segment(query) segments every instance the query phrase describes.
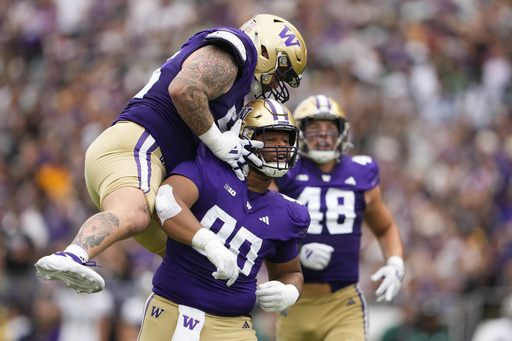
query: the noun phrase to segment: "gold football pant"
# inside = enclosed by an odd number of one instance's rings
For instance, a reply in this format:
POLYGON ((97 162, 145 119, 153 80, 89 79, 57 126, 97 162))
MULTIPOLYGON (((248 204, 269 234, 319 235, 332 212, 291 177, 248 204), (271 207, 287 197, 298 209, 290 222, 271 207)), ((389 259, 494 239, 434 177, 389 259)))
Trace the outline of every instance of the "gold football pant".
MULTIPOLYGON (((155 294, 151 294, 146 303, 144 310, 143 320, 139 336, 138 341, 171 341, 177 325, 179 316, 179 305, 172 301, 164 298, 155 294)), ((204 325, 200 333, 200 341, 257 341, 256 333, 252 326, 251 318, 249 316, 227 317, 205 314, 205 318, 204 325)), ((191 323, 186 326, 191 329, 191 323)))
POLYGON ((351 285, 329 294, 314 296, 306 296, 302 297, 287 311, 282 312, 278 317, 277 328, 277 341, 366 341, 367 313, 366 303, 363 295, 356 285, 351 285))
POLYGON ((148 230, 133 238, 148 250, 154 253, 163 255, 166 246, 167 236, 153 217, 156 194, 159 187, 165 177, 166 173, 160 149, 154 140, 144 128, 132 122, 122 121, 108 128, 91 144, 86 153, 85 160, 85 180, 90 195, 97 207, 101 209, 102 202, 111 192, 124 187, 132 187, 139 188, 144 192, 149 211, 152 217, 151 223, 148 230))

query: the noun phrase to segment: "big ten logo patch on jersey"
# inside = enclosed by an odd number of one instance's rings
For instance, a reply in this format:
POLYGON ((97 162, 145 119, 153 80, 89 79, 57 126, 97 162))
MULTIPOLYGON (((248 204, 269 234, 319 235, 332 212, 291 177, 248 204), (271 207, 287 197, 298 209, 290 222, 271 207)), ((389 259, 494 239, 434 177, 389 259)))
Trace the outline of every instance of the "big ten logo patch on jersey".
POLYGON ((161 308, 154 306, 152 306, 151 316, 157 318, 159 318, 165 310, 161 308))
POLYGON ((226 183, 224 186, 224 189, 234 197, 235 195, 236 197, 236 191, 234 190, 226 183))

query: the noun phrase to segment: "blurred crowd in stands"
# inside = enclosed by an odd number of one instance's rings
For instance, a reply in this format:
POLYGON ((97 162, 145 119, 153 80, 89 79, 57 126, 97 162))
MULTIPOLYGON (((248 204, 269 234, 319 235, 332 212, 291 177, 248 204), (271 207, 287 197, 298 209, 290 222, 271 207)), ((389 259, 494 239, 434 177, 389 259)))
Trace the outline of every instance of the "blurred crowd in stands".
MULTIPOLYGON (((291 91, 290 110, 308 95, 324 93, 341 103, 351 124, 352 154, 371 154, 380 164, 383 198, 392 211, 404 239, 406 274, 401 293, 389 307, 404 313, 419 309, 429 299, 436 298, 442 322, 449 326, 465 324, 465 339, 480 320, 493 317, 490 307, 512 288, 512 0, 244 0, 5 0, 0 2, 0 340, 27 340, 42 341, 65 340, 136 340, 144 298, 151 289, 150 276, 160 262, 130 239, 120 243, 95 259, 103 267, 98 270, 105 278, 108 286, 102 294, 78 295, 59 284, 36 279, 33 263, 41 256, 63 249, 73 238, 83 220, 97 210, 88 195, 83 176, 84 151, 94 138, 115 119, 131 97, 144 86, 152 72, 198 30, 219 26, 237 27, 257 13, 271 13, 284 17, 296 25, 307 43, 309 62, 300 87, 291 91), (455 304, 462 299, 473 297, 474 306, 455 304), (94 324, 94 330, 83 328, 94 324)), ((384 261, 376 242, 365 233, 361 261, 361 285, 371 304, 375 287, 368 278, 384 261)), ((256 310, 257 321, 270 319, 256 310)), ((261 335, 261 340, 271 339, 271 335, 261 335)))

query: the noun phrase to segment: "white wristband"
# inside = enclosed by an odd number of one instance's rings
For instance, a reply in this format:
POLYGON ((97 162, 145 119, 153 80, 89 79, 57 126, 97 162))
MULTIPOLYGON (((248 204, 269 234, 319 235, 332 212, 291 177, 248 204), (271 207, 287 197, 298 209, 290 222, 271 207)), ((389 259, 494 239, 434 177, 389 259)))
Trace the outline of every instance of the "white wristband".
POLYGON ((192 240, 191 243, 192 246, 199 249, 204 251, 205 246, 209 241, 213 239, 214 240, 217 238, 215 234, 211 231, 205 228, 201 228, 201 229, 197 231, 192 240))
POLYGON ((402 269, 404 268, 404 262, 402 258, 398 256, 392 256, 387 259, 387 265, 391 265, 396 266, 402 269))
POLYGON ((402 258, 398 256, 392 256, 387 259, 387 265, 394 266, 398 269, 398 275, 401 281, 403 279, 405 272, 404 266, 404 262, 402 258))
POLYGON ((211 149, 215 152, 215 148, 218 143, 218 141, 222 139, 224 137, 223 136, 221 132, 215 123, 213 123, 211 127, 204 133, 198 136, 201 140, 204 143, 211 149))
POLYGON ((155 209, 162 225, 166 220, 175 216, 180 213, 182 209, 176 201, 173 194, 173 190, 171 186, 167 184, 160 187, 157 193, 155 201, 155 209))
POLYGON ((285 289, 287 300, 286 305, 290 306, 294 304, 298 299, 300 295, 300 294, 296 286, 292 284, 287 284, 286 286, 285 284, 285 289))

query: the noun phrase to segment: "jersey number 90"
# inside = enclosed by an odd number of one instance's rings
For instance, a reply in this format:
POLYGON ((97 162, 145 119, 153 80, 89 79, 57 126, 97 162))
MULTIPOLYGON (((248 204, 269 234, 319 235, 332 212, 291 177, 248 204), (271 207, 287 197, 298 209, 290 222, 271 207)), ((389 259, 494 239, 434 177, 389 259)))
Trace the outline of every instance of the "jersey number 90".
MULTIPOLYGON (((240 267, 241 271, 244 275, 249 276, 258 256, 258 253, 261 248, 263 240, 254 234, 246 228, 242 226, 239 230, 234 233, 237 221, 226 212, 216 205, 211 207, 200 222, 206 228, 210 229, 215 223, 220 221, 222 223, 218 231, 211 231, 216 233, 218 238, 226 245, 226 241, 231 237, 232 237, 228 247, 236 256, 241 255, 245 260, 244 264, 240 267)), ((196 250, 205 255, 204 251, 197 249, 196 250)))

